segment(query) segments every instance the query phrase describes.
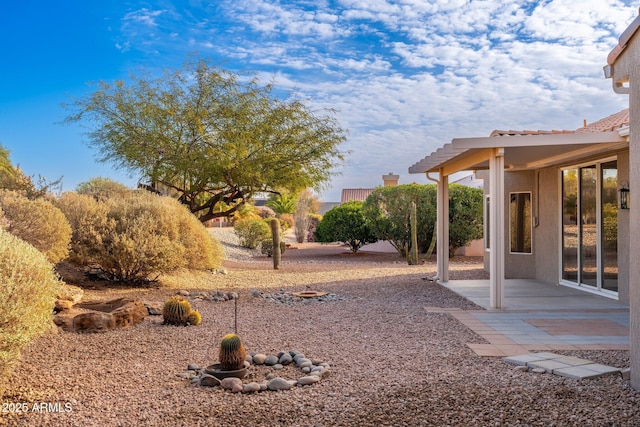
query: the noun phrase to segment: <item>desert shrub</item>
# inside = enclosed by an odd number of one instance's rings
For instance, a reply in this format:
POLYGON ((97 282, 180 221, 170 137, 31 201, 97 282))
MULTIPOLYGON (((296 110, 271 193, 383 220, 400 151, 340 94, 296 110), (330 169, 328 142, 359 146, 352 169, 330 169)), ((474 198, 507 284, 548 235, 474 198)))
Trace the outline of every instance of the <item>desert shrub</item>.
MULTIPOLYGON (((274 246, 272 237, 267 239, 263 240, 260 245, 261 247, 261 252, 262 254, 267 256, 268 257, 272 257, 273 255, 273 250, 274 246)), ((286 244, 283 240, 280 243, 280 248, 281 254, 285 254, 284 253, 286 249, 286 244)))
POLYGON ((295 223, 295 222, 294 218, 292 214, 281 214, 277 217, 280 221, 281 227, 283 230, 287 230, 293 227, 295 223))
POLYGON ((322 215, 313 213, 312 213, 308 215, 309 224, 308 226, 307 241, 310 242, 315 242, 315 237, 314 235, 318 225, 322 219, 322 215))
POLYGON ((233 218, 234 222, 239 221, 245 219, 257 219, 261 218, 255 206, 247 203, 245 203, 238 207, 236 211, 233 214, 233 218))
POLYGON ((53 272, 52 266, 43 254, 32 246, 21 239, 5 231, 0 230, 0 288, 0 397, 4 388, 3 380, 8 378, 10 370, 18 360, 21 348, 35 338, 52 328, 51 316, 54 304, 54 297, 59 281, 53 272))
POLYGON ((92 197, 99 201, 102 201, 114 197, 123 197, 129 194, 132 190, 120 183, 108 178, 96 177, 77 185, 76 190, 77 194, 87 195, 92 197))
POLYGON ((0 191, 0 202, 6 222, 6 231, 26 241, 42 252, 51 263, 56 263, 66 258, 68 254, 72 230, 64 214, 50 202, 42 198, 31 200, 26 197, 14 192, 0 191))
POLYGON ((263 219, 247 218, 235 222, 234 226, 234 230, 240 241, 240 245, 250 249, 254 249, 264 240, 270 237, 271 233, 269 225, 263 219))
POLYGON ((96 265, 116 281, 137 282, 145 281, 151 273, 161 273, 185 267, 200 269, 212 269, 218 266, 222 258, 222 247, 199 221, 182 205, 174 199, 157 195, 142 191, 133 191, 123 198, 113 198, 103 201, 98 201, 91 197, 77 194, 65 194, 59 199, 60 206, 72 225, 73 233, 71 248, 71 259, 85 265, 96 265))
POLYGON ((457 248, 463 247, 469 244, 473 240, 483 238, 483 190, 459 184, 450 184, 449 189, 449 256, 453 257, 457 248))
POLYGON ((378 240, 369 225, 367 220, 363 214, 363 202, 352 201, 333 208, 326 213, 318 225, 315 232, 315 239, 319 242, 342 242, 348 244, 352 252, 355 253, 364 245, 370 243, 374 243, 378 240))

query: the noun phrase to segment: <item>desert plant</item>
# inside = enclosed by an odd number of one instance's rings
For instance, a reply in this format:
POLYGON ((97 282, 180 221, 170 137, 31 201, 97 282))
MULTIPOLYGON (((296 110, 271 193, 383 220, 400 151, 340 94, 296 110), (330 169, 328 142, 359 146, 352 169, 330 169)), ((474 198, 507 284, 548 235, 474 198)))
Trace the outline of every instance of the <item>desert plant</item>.
POLYGON ((71 248, 73 261, 85 265, 96 265, 114 280, 135 283, 145 283, 152 272, 158 274, 186 267, 196 269, 214 269, 221 263, 223 251, 222 247, 202 224, 182 205, 172 198, 160 196, 143 191, 133 191, 128 196, 96 201, 93 197, 66 193, 59 200, 59 206, 72 225, 73 233, 71 248))
POLYGON ((114 197, 123 197, 129 194, 132 190, 120 183, 109 178, 96 177, 81 183, 76 186, 76 192, 79 194, 87 195, 95 198, 96 200, 101 201, 114 197))
POLYGON ((163 323, 171 325, 185 326, 189 324, 194 324, 189 321, 190 317, 193 312, 192 308, 188 300, 178 296, 173 296, 166 301, 163 307, 162 313, 163 317, 163 323))
POLYGON ((234 225, 234 230, 240 241, 240 246, 255 250, 260 242, 270 237, 270 228, 264 220, 255 218, 249 218, 236 221, 234 225))
POLYGON ((0 230, 0 306, 0 397, 3 391, 3 381, 9 377, 9 372, 19 359, 21 348, 37 337, 49 330, 52 326, 51 317, 53 310, 56 290, 59 284, 59 280, 53 272, 52 267, 44 255, 31 245, 5 231, 0 230))
POLYGON ((220 370, 229 371, 241 369, 243 367, 246 356, 246 352, 239 336, 235 334, 231 333, 224 336, 220 344, 219 354, 220 370))
POLYGON ((277 219, 272 219, 271 222, 272 246, 273 248, 273 267, 275 270, 279 269, 281 258, 281 253, 280 224, 277 219))
POLYGON ((410 265, 414 265, 418 264, 418 251, 417 228, 417 210, 416 203, 412 201, 411 203, 410 218, 410 230, 411 234, 410 247, 410 251, 408 257, 408 262, 410 265))
POLYGON ((372 231, 367 221, 362 212, 363 202, 352 201, 333 208, 326 213, 321 221, 318 225, 314 235, 317 241, 326 243, 333 242, 342 242, 348 244, 352 252, 355 253, 364 245, 370 243, 375 243, 378 239, 372 231))
POLYGON ((189 324, 194 326, 199 325, 202 321, 202 317, 199 311, 195 310, 191 312, 187 318, 187 320, 189 324))
POLYGON ((280 221, 282 229, 287 230, 293 227, 294 227, 295 221, 293 215, 289 214, 279 214, 278 217, 280 221))
POLYGON ((6 231, 30 243, 44 254, 51 263, 56 263, 66 258, 69 252, 69 246, 71 239, 72 229, 64 214, 50 202, 42 198, 31 200, 15 192, 0 191, 0 202, 7 224, 6 231))
MULTIPOLYGON (((273 240, 271 237, 270 239, 266 239, 262 241, 260 245, 262 254, 267 256, 268 257, 272 257, 273 255, 273 240)), ((284 241, 280 241, 280 251, 282 255, 286 250, 286 244, 284 241)))

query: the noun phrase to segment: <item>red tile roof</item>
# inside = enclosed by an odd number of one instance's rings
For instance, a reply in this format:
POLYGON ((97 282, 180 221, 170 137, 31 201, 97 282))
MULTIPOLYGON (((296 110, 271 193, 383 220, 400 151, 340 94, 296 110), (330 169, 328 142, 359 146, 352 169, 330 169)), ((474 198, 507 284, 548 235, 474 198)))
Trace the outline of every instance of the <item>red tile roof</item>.
POLYGON ((341 203, 346 203, 352 201, 365 201, 368 196, 372 193, 374 189, 365 189, 359 188, 361 189, 343 189, 341 197, 341 203))
POLYGON ((629 114, 629 110, 628 108, 585 126, 576 130, 577 133, 595 132, 616 131, 625 126, 629 126, 630 121, 629 114))
POLYGON ((625 126, 629 126, 629 109, 627 108, 619 112, 582 127, 575 130, 525 130, 521 131, 513 130, 494 130, 490 135, 491 137, 504 136, 519 136, 534 135, 557 134, 583 133, 594 132, 616 131, 625 126))

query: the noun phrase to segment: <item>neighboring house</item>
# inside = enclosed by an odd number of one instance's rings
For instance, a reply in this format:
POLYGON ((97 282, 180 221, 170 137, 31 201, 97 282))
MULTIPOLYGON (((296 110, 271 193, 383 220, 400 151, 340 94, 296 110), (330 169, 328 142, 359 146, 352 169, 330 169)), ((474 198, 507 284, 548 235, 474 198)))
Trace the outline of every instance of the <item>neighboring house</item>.
MULTIPOLYGON (((374 188, 366 189, 360 188, 355 189, 343 189, 342 191, 340 204, 342 204, 353 201, 360 201, 364 202, 367 198, 374 190, 374 188)), ((391 172, 388 174, 382 176, 384 186, 397 186, 399 179, 399 175, 396 175, 391 172)))
POLYGON ((640 263, 636 260, 640 250, 640 200, 637 194, 640 189, 640 39, 640 15, 630 25, 620 37, 619 43, 608 56, 605 68, 605 76, 612 79, 613 88, 616 93, 629 95, 630 117, 630 141, 627 156, 628 165, 633 165, 627 178, 629 191, 634 193, 630 200, 629 210, 625 212, 627 228, 619 230, 619 236, 624 236, 625 246, 625 259, 633 261, 628 264, 625 274, 626 281, 631 284, 628 291, 628 296, 630 307, 630 348, 631 370, 631 385, 636 389, 640 389, 640 263))

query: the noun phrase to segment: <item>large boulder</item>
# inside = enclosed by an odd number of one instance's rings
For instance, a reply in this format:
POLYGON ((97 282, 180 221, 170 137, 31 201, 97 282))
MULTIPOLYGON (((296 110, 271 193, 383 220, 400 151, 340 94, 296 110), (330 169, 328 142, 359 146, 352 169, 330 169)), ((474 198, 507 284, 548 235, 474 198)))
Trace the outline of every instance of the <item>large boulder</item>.
POLYGON ((120 328, 132 326, 143 321, 148 314, 147 308, 141 301, 124 298, 108 301, 97 301, 81 303, 76 305, 79 308, 111 314, 114 318, 115 323, 115 327, 120 328))
POLYGON ((98 332, 105 332, 115 328, 116 324, 114 316, 108 313, 98 312, 87 312, 85 313, 79 314, 74 317, 72 323, 72 327, 74 331, 79 332, 93 333, 98 332))
POLYGON ((104 332, 116 328, 122 328, 129 327, 141 322, 148 314, 147 308, 141 301, 125 298, 115 299, 117 300, 103 301, 94 301, 77 304, 71 309, 62 311, 54 316, 54 323, 66 331, 91 333, 94 332, 104 332))

